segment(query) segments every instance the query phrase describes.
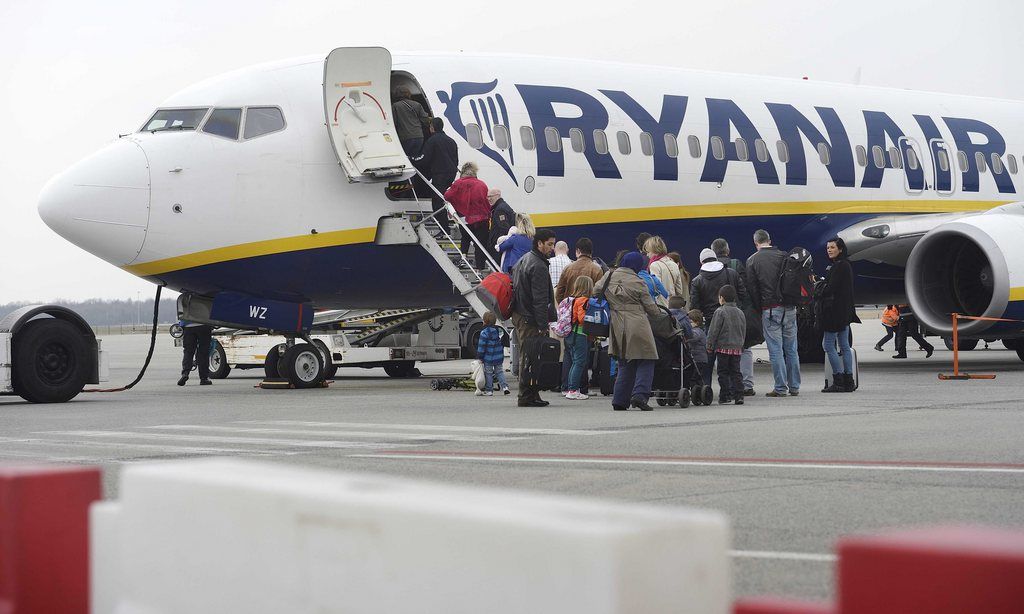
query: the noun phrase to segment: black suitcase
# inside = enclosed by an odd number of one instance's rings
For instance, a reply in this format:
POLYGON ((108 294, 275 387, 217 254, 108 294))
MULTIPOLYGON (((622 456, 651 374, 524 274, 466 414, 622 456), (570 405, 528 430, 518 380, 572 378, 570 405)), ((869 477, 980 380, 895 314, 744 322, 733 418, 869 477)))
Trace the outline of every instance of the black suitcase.
POLYGON ((603 396, 611 396, 614 390, 615 376, 612 370, 612 360, 609 355, 607 347, 603 346, 599 348, 598 359, 598 378, 600 391, 603 396))
POLYGON ((523 380, 530 385, 535 386, 540 390, 559 390, 561 383, 561 369, 560 354, 561 346, 558 340, 547 337, 532 337, 523 342, 521 350, 525 358, 526 375, 523 380))

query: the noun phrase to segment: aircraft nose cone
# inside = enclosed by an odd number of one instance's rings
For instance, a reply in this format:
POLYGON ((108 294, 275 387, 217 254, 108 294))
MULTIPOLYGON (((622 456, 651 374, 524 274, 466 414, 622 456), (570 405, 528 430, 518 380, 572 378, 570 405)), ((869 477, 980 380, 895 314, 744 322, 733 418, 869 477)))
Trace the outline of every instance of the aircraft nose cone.
POLYGON ((147 159, 141 148, 133 140, 122 138, 72 166, 49 181, 39 196, 38 211, 41 218, 51 229, 69 241, 111 263, 121 267, 135 260, 143 245, 148 223, 150 199, 150 177, 147 159))

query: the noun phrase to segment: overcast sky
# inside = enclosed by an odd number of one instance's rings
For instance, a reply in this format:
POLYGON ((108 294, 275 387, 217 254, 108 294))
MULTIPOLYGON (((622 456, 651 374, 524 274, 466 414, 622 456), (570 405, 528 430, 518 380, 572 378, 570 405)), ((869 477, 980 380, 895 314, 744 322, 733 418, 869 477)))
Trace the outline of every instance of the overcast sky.
POLYGON ((328 51, 339 46, 381 45, 395 51, 465 51, 529 53, 846 82, 902 88, 1024 99, 1022 78, 1024 5, 1015 1, 877 0, 799 2, 730 0, 600 3, 590 0, 489 2, 323 1, 319 2, 172 0, 162 2, 104 1, 0 0, 0 238, 0 301, 150 296, 154 287, 73 246, 46 228, 36 213, 37 194, 48 179, 123 133, 134 131, 165 96, 206 77, 260 62, 328 51))

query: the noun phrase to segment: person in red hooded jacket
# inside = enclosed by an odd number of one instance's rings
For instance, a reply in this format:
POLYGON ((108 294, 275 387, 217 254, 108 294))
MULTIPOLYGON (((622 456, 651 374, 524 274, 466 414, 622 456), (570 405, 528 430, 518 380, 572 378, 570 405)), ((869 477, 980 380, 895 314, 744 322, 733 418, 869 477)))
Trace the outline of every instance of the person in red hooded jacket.
MULTIPOLYGON (((477 178, 478 166, 472 162, 467 162, 460 168, 460 176, 445 193, 445 198, 465 221, 479 245, 474 249, 476 269, 485 269, 487 259, 485 252, 480 246, 487 244, 491 206, 487 198, 488 186, 477 178)), ((469 234, 462 232, 460 251, 469 259, 469 249, 473 242, 469 234)))

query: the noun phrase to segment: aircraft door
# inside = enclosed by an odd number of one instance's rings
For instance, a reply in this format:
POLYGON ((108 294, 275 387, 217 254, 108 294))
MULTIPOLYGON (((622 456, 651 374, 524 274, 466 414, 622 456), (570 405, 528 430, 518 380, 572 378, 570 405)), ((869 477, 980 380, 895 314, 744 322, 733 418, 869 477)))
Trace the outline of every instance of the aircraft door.
POLYGON ((403 150, 393 123, 390 91, 392 60, 388 49, 375 47, 333 49, 325 61, 324 86, 324 100, 326 121, 330 138, 340 163, 350 182, 379 182, 404 180, 414 175, 415 171, 403 150))
POLYGON ((937 193, 944 195, 953 194, 955 186, 955 176, 953 169, 955 154, 949 145, 943 139, 931 139, 929 143, 933 169, 932 180, 932 186, 937 193))
POLYGON ((901 137, 898 142, 898 149, 903 159, 904 173, 904 187, 907 192, 911 194, 922 194, 928 179, 923 180, 920 184, 916 185, 911 180, 911 176, 920 173, 925 179, 929 176, 923 160, 920 154, 920 149, 915 140, 907 137, 901 137))

